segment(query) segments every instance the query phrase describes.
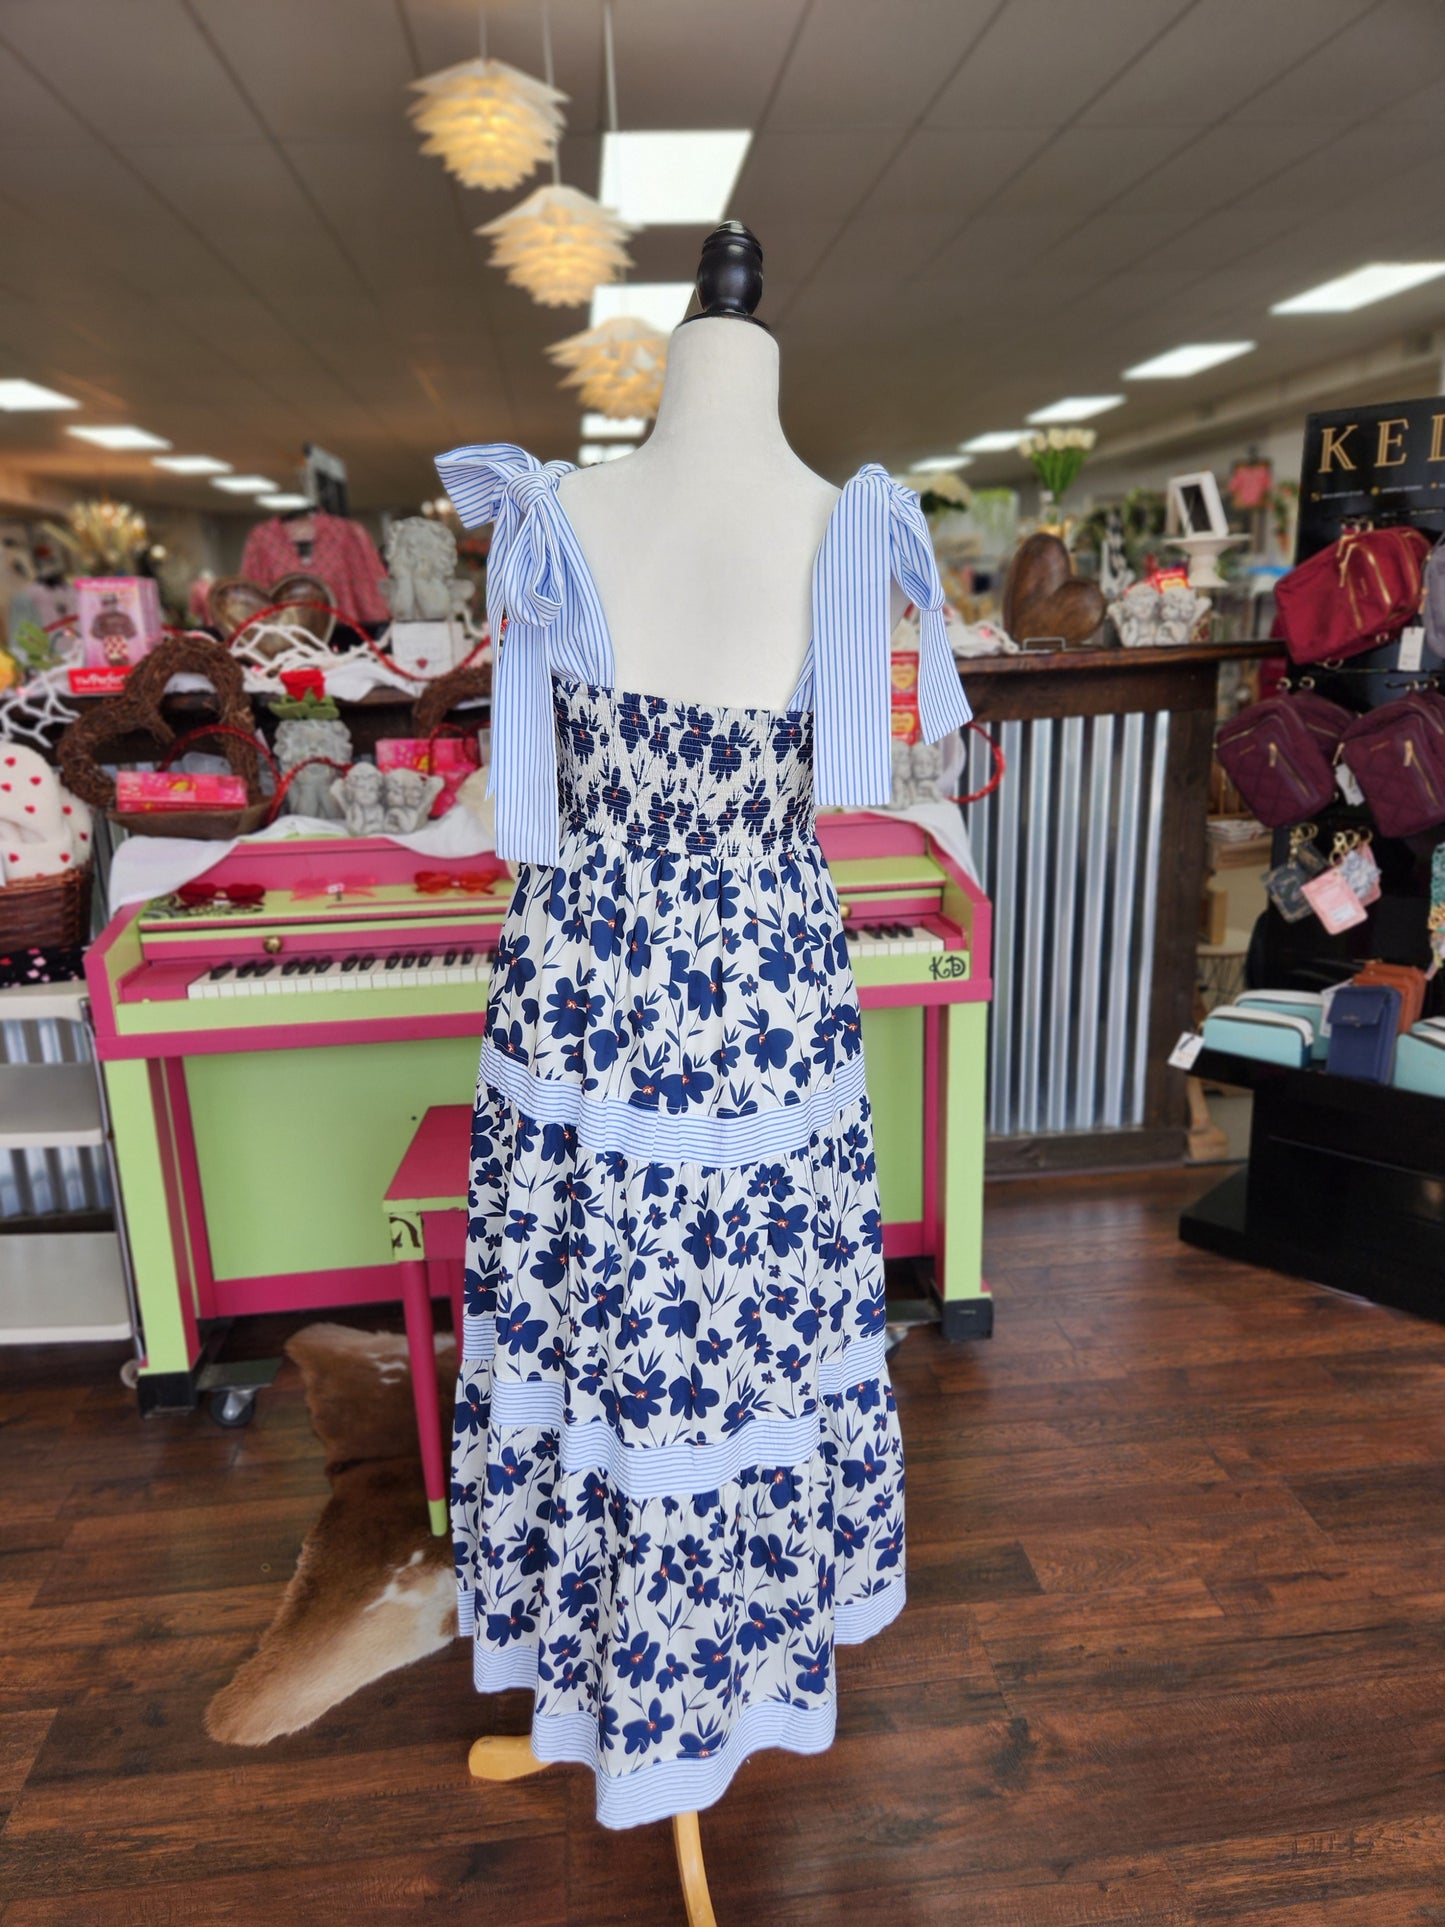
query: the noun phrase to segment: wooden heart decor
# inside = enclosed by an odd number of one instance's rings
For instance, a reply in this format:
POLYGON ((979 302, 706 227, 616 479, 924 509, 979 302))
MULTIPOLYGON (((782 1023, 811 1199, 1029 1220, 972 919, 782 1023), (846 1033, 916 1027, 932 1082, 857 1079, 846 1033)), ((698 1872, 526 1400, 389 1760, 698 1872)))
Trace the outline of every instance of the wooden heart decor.
POLYGON ((1010 565, 1003 592, 1002 615, 1004 629, 1017 643, 1056 638, 1065 646, 1078 646, 1094 634, 1105 620, 1105 596, 1094 581, 1076 575, 1065 543, 1055 535, 1038 531, 1021 544, 1010 565))
MULTIPOLYGON (((301 627, 320 644, 329 643, 336 621, 331 609, 335 596, 322 578, 303 571, 293 571, 278 579, 269 589, 241 575, 218 579, 210 588, 207 605, 210 622, 228 641, 240 625, 264 609, 278 603, 288 605, 285 620, 301 627)), ((285 646, 281 639, 262 636, 258 646, 267 657, 281 653, 285 646)))

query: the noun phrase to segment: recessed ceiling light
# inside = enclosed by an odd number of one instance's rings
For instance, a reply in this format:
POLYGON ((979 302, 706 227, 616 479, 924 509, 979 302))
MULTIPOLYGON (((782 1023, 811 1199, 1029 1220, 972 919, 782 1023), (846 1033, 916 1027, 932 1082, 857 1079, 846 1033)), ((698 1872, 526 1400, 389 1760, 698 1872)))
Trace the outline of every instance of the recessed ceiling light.
POLYGON ((580 426, 581 435, 590 440, 639 439, 644 433, 648 424, 644 418, 616 418, 593 412, 582 414, 580 426))
POLYGON ((313 507, 310 497, 298 492, 281 492, 269 494, 258 494, 256 498, 258 505, 275 512, 282 512, 306 509, 313 507))
POLYGON ((13 378, 0 381, 0 411, 13 412, 71 409, 80 406, 78 401, 55 391, 24 379, 13 378))
POLYGON ((1126 398, 1121 395, 1079 396, 1068 397, 1028 415, 1027 420, 1032 424, 1072 423, 1085 420, 1121 405, 1126 398))
POLYGON ((206 456, 194 456, 161 456, 153 458, 153 466, 175 474, 189 476, 207 476, 231 473, 231 464, 206 456))
POLYGON ((1253 351, 1257 344, 1251 341, 1187 344, 1124 370, 1124 379, 1186 378, 1253 351))
POLYGON ((1272 306, 1270 312, 1277 314, 1350 312, 1413 288, 1445 274, 1445 262, 1371 263, 1272 306))
POLYGON ((589 326, 594 327, 605 321, 623 316, 636 317, 665 333, 670 333, 682 320, 694 290, 693 282, 679 283, 638 283, 606 284, 596 287, 592 297, 589 326))
POLYGON ((722 221, 752 137, 750 130, 612 132, 604 134, 599 201, 636 225, 715 223, 722 221))
POLYGON ((1017 449, 1019 443, 1025 438, 1027 431, 1020 429, 1008 431, 992 431, 978 435, 961 444, 961 451, 974 454, 998 452, 1017 449))
POLYGON ((973 457, 960 453, 949 455, 940 455, 915 461, 907 465, 907 473, 921 474, 960 470, 972 464, 973 457))
POLYGON ((211 486, 223 491, 240 495, 260 495, 278 492, 278 485, 268 478, 252 475, 228 475, 212 479, 211 486))
POLYGON ((609 461, 632 453, 633 449, 631 444, 591 442, 582 444, 579 448, 578 455, 579 466, 589 466, 609 461))
POLYGON ((110 451, 166 450, 173 446, 169 441, 133 425, 75 426, 65 430, 69 435, 110 451))

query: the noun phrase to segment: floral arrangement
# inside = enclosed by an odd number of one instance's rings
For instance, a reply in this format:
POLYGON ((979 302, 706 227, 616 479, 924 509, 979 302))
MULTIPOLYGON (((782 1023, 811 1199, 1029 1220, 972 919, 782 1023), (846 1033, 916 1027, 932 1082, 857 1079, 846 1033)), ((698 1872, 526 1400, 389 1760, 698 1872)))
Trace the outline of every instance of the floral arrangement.
POLYGON ((145 518, 128 504, 103 499, 77 502, 69 511, 69 527, 47 522, 42 525, 45 533, 69 554, 75 574, 132 574, 150 542, 145 518))
POLYGON ((1030 463, 1041 484, 1056 500, 1064 494, 1074 481, 1096 441, 1096 432, 1088 428, 1063 428, 1053 427, 1027 436, 1019 444, 1019 451, 1030 463))

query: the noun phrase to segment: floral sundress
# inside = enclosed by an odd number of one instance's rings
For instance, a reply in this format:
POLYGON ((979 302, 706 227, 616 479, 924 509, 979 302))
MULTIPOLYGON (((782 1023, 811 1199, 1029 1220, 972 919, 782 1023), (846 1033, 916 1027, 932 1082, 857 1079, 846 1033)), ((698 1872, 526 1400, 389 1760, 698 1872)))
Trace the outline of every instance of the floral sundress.
POLYGON ((833 802, 887 801, 886 619, 890 572, 925 610, 926 728, 937 736, 968 715, 938 615, 942 598, 916 499, 870 468, 845 488, 815 572, 815 640, 796 703, 783 711, 692 705, 613 690, 606 620, 555 491, 563 468, 496 444, 438 458, 439 471, 465 521, 495 521, 488 603, 500 644, 492 730, 500 852, 521 862, 494 969, 473 1126, 464 1341, 456 1404, 451 1503, 462 1631, 472 1637, 477 1689, 532 1688, 535 1754, 594 1768, 598 1819, 619 1828, 710 1805, 757 1747, 825 1750, 836 1722, 835 1647, 881 1632, 905 1603, 903 1457, 885 1359, 883 1247, 859 1014, 837 899, 814 832, 816 727, 830 730, 833 802), (829 603, 828 586, 883 568, 883 742, 878 741, 876 624, 859 623, 857 594, 829 603))

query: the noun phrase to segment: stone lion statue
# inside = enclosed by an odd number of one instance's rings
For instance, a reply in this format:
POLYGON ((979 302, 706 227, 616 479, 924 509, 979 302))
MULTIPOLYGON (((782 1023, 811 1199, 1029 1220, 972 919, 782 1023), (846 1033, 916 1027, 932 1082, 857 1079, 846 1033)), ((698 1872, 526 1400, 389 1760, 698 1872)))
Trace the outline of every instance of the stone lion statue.
POLYGON ((474 583, 455 578, 457 553, 455 537, 445 523, 426 517, 406 517, 392 524, 386 540, 386 558, 390 576, 378 585, 396 621, 442 621, 461 613, 474 592, 474 583))

